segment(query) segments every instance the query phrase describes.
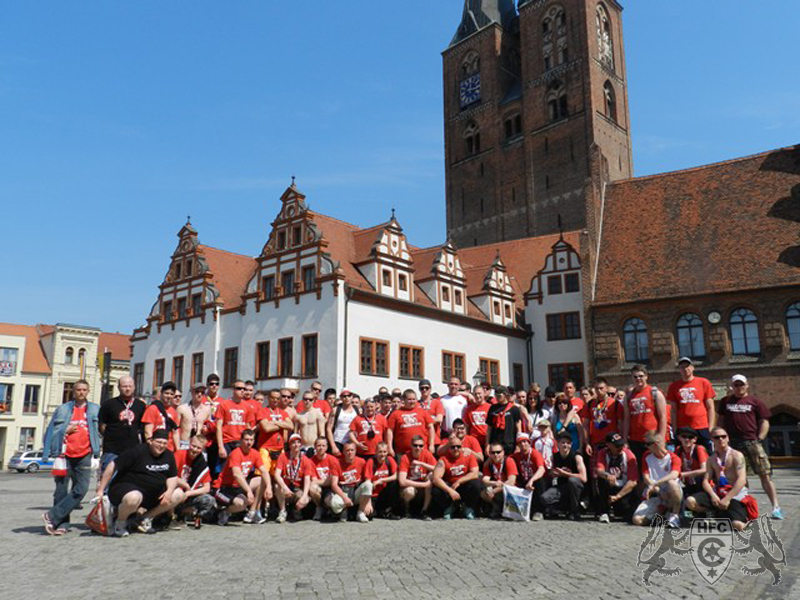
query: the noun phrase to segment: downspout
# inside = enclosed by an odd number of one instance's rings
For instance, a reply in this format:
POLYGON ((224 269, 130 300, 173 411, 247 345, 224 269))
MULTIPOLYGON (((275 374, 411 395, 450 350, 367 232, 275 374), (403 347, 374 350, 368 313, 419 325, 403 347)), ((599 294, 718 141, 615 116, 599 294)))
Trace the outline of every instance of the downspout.
POLYGON ((214 350, 213 369, 213 373, 219 376, 218 365, 218 360, 220 348, 221 336, 221 324, 220 320, 221 318, 219 305, 215 305, 215 329, 214 350))
POLYGON ((596 295, 596 290, 597 274, 599 266, 600 251, 602 239, 604 222, 604 211, 606 186, 607 184, 604 180, 601 190, 601 203, 595 257, 594 266, 592 275, 591 298, 591 302, 594 302, 596 295))
POLYGON ((526 336, 526 345, 527 363, 529 377, 529 381, 531 384, 535 381, 534 374, 533 363, 533 359, 532 340, 534 333, 530 324, 525 324, 526 336))
POLYGON ((343 341, 343 380, 342 387, 344 390, 347 386, 347 364, 348 338, 349 316, 348 306, 353 294, 353 289, 345 284, 343 284, 345 288, 344 324, 343 341))

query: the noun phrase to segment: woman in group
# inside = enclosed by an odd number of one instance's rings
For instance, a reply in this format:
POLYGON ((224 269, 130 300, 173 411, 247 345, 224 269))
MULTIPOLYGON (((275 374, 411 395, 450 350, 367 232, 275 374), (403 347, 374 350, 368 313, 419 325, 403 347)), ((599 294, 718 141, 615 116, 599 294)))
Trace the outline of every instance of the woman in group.
POLYGON ((538 383, 533 383, 530 388, 528 394, 528 411, 531 427, 531 439, 535 441, 541 434, 540 429, 535 425, 543 419, 552 420, 552 412, 541 397, 541 389, 538 383))
POLYGON ((584 445, 585 434, 583 425, 579 416, 578 411, 574 409, 569 398, 563 393, 558 393, 556 397, 556 413, 553 419, 554 425, 554 432, 556 436, 564 429, 571 435, 572 441, 572 451, 580 453, 584 445))

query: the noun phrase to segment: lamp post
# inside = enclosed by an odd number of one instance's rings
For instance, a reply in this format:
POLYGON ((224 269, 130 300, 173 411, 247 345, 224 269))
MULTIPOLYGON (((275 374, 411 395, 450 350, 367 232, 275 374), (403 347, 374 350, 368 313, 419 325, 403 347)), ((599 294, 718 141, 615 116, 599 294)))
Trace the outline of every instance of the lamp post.
POLYGON ((473 376, 473 389, 478 386, 482 385, 482 382, 486 380, 486 373, 479 369, 478 369, 473 376))

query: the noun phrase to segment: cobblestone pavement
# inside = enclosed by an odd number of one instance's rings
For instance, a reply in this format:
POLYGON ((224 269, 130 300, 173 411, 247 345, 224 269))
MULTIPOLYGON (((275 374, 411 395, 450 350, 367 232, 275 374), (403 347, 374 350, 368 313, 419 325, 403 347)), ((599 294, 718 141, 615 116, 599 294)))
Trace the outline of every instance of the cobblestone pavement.
MULTIPOLYGON (((786 520, 775 524, 788 556, 781 585, 773 589, 769 576, 749 577, 739 571, 743 564, 755 565, 756 555, 734 558, 729 570, 713 589, 702 581, 688 557, 668 557, 668 565, 683 568, 679 577, 653 576, 652 588, 644 588, 636 559, 646 529, 621 524, 603 525, 588 519, 582 523, 547 521, 535 523, 454 520, 428 523, 417 521, 330 524, 310 522, 256 525, 232 524, 225 529, 209 525, 198 531, 185 529, 148 536, 133 534, 124 540, 93 535, 82 523, 89 505, 73 515, 77 524, 67 536, 55 539, 44 534, 40 515, 51 502, 52 480, 46 475, 0 474, 0 562, 4 567, 0 598, 84 599, 96 590, 104 598, 301 598, 537 598, 603 599, 622 598, 800 598, 800 470, 782 470, 775 473, 786 520)), ((759 487, 757 495, 762 511, 770 506, 759 487)))

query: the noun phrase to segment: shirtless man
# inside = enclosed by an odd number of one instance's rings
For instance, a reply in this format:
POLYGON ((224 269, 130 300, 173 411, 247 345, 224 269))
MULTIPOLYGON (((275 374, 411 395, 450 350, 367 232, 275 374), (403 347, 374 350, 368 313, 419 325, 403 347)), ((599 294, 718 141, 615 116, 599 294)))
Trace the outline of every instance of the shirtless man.
POLYGON ((318 437, 324 437, 325 433, 325 418, 322 410, 314 406, 316 400, 313 392, 308 391, 303 394, 301 402, 297 407, 296 412, 292 420, 294 425, 294 432, 300 435, 302 443, 302 451, 310 458, 315 454, 314 445, 318 437))
POLYGON ((703 490, 686 498, 686 508, 694 513, 710 513, 717 518, 729 518, 734 528, 739 531, 744 529, 748 521, 747 511, 745 503, 753 501, 746 486, 747 482, 745 457, 742 453, 730 447, 727 431, 720 427, 714 427, 710 432, 713 441, 714 451, 707 461, 707 470, 702 483, 703 490))
POLYGON ((279 407, 289 415, 290 419, 294 419, 296 412, 294 405, 295 392, 287 388, 280 388, 280 398, 279 407))
POLYGON ((181 404, 176 407, 178 418, 180 441, 179 449, 189 449, 191 438, 197 434, 202 432, 204 423, 211 416, 211 406, 205 402, 204 398, 206 387, 201 383, 193 385, 192 392, 192 396, 190 402, 186 404, 181 404))

